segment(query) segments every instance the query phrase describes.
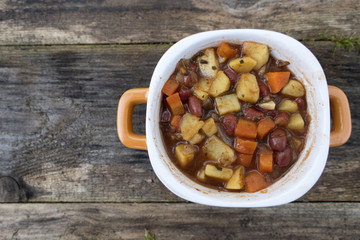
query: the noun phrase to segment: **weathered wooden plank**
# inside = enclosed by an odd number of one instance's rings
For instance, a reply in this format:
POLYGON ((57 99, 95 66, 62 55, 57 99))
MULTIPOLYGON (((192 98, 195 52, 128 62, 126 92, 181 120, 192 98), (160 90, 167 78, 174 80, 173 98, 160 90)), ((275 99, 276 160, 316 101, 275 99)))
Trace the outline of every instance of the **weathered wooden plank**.
MULTIPOLYGON (((19 196, 8 195, 17 201, 32 201, 108 202, 149 201, 163 202, 182 201, 164 188, 154 174, 146 152, 128 149, 119 142, 116 131, 116 112, 118 99, 125 90, 137 87, 147 87, 156 63, 170 45, 119 45, 117 46, 76 46, 0 47, 0 133, 0 176, 8 176, 15 180, 19 187, 19 196)), ((325 171, 317 185, 299 201, 360 201, 360 168, 359 163, 360 109, 356 107, 360 102, 358 95, 360 84, 358 80, 360 66, 359 53, 338 51, 333 55, 333 44, 328 42, 308 42, 306 43, 318 58, 324 67, 329 83, 341 87, 347 94, 350 100, 353 119, 353 133, 349 142, 342 147, 331 149, 329 158, 325 171)), ((136 131, 144 132, 145 107, 141 106, 135 111, 134 118, 136 131)), ((3 187, 4 191, 11 188, 3 187)))
POLYGON ((17 0, 18 1, 9 0, 0 2, 0 45, 49 44, 63 44, 124 43, 174 42, 188 35, 203 31, 231 28, 257 28, 274 30, 287 33, 299 39, 315 37, 320 33, 326 31, 331 34, 349 35, 360 32, 360 1, 354 0, 312 1, 300 0, 282 1, 262 0, 248 0, 238 1, 232 0, 216 1, 194 0, 178 0, 170 2, 166 0, 154 1, 143 0, 137 1, 118 1, 114 0, 100 1, 53 1, 49 2, 17 0))
POLYGON ((156 239, 245 239, 358 239, 360 232, 359 226, 360 222, 360 203, 295 203, 278 207, 247 209, 231 209, 211 207, 194 204, 163 204, 155 203, 153 204, 7 204, 0 205, 0 231, 3 239, 134 239, 144 239, 144 232, 145 228, 156 235, 156 239))

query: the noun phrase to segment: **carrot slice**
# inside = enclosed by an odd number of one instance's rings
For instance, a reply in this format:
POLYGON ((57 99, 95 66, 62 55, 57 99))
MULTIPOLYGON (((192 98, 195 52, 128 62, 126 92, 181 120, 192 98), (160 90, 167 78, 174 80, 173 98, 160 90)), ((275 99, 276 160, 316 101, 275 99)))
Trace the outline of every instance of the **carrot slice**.
POLYGON ((261 119, 259 123, 258 122, 257 131, 257 136, 258 136, 262 139, 275 127, 275 123, 270 117, 266 117, 266 118, 261 119))
POLYGON ((288 83, 290 75, 290 72, 270 72, 266 73, 268 85, 270 86, 270 89, 272 93, 277 93, 288 83))
POLYGON ((248 139, 244 139, 237 137, 239 138, 236 138, 235 146, 235 150, 240 153, 252 155, 250 154, 253 154, 256 149, 257 145, 257 143, 256 141, 246 140, 248 139))
POLYGON ((253 156, 254 155, 239 153, 237 153, 237 162, 241 164, 242 166, 249 167, 251 163, 253 156))
POLYGON ((178 92, 166 98, 166 100, 169 106, 170 110, 173 116, 174 115, 183 115, 185 113, 185 109, 183 105, 178 92))
POLYGON ((182 117, 181 115, 174 115, 171 117, 170 124, 170 125, 174 127, 178 133, 179 131, 180 133, 180 124, 182 117))
POLYGON ((162 93, 163 93, 168 96, 169 96, 175 93, 175 92, 178 88, 179 87, 179 83, 172 77, 170 77, 164 85, 162 89, 162 93))
POLYGON ((256 123, 243 119, 239 119, 236 126, 235 131, 235 136, 247 138, 256 138, 257 134, 257 127, 256 123))
POLYGON ((273 155, 272 150, 269 154, 269 150, 266 152, 259 152, 258 166, 260 171, 263 172, 272 172, 273 170, 273 155))
POLYGON ((258 172, 256 171, 252 171, 247 174, 245 178, 245 191, 251 193, 258 191, 267 187, 268 184, 267 184, 264 176, 258 172))
POLYGON ((221 42, 217 49, 217 51, 218 55, 224 58, 233 58, 236 54, 237 53, 236 49, 229 44, 225 42, 221 42))

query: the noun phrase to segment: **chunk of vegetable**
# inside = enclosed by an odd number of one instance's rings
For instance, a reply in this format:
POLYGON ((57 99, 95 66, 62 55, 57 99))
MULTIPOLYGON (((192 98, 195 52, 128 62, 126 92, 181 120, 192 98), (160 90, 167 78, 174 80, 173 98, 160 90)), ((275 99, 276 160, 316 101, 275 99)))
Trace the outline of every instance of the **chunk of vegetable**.
POLYGON ((256 141, 252 141, 250 140, 244 139, 237 137, 236 140, 235 146, 235 150, 240 153, 252 155, 255 151, 257 146, 257 142, 256 141))
POLYGON ((282 101, 279 106, 278 109, 281 111, 285 111, 291 113, 299 112, 298 111, 298 107, 297 103, 291 100, 285 99, 287 100, 282 101))
POLYGON ((225 165, 229 165, 233 163, 235 160, 235 153, 233 149, 222 141, 217 137, 214 135, 207 139, 204 145, 203 150, 209 160, 216 161, 225 165))
POLYGON ((245 177, 245 191, 251 193, 256 192, 267 187, 268 184, 267 183, 264 176, 260 173, 256 171, 251 171, 253 172, 249 172, 245 177))
POLYGON ((289 122, 287 126, 289 129, 296 130, 302 130, 304 127, 304 121, 302 117, 299 113, 296 113, 290 116, 289 122))
POLYGON ((205 101, 207 98, 208 100, 209 95, 208 93, 199 89, 194 89, 194 91, 193 89, 194 93, 200 100, 205 101))
POLYGON ((257 62, 256 60, 250 57, 243 57, 241 58, 237 58, 230 61, 229 64, 230 68, 237 72, 242 73, 250 72, 255 66, 256 66, 257 62))
POLYGON ((166 98, 166 102, 168 103, 170 110, 173 116, 174 115, 183 115, 185 113, 185 109, 183 105, 178 92, 166 98))
POLYGON ((202 169, 198 172, 197 177, 197 179, 201 181, 205 181, 206 179, 205 171, 206 170, 202 169))
POLYGON ((259 154, 258 163, 259 171, 264 172, 272 172, 273 170, 273 151, 269 150, 265 151, 260 151, 259 154))
POLYGON ((178 88, 180 84, 174 79, 176 78, 170 77, 164 85, 162 89, 162 93, 163 93, 168 96, 173 95, 171 94, 175 93, 178 88))
POLYGON ((182 115, 172 115, 170 122, 170 125, 174 127, 178 133, 179 131, 180 133, 180 125, 182 117, 182 115))
POLYGON ((207 164, 205 167, 205 174, 206 176, 214 178, 225 181, 229 180, 233 174, 233 170, 231 168, 221 167, 218 165, 207 164))
POLYGON ((290 141, 292 145, 295 150, 301 150, 299 149, 303 146, 304 140, 301 138, 297 138, 299 137, 292 136, 290 139, 290 141))
POLYGON ((254 70, 259 70, 264 64, 268 62, 269 56, 269 50, 267 45, 255 42, 249 41, 247 41, 243 43, 243 47, 242 50, 244 54, 248 57, 251 57, 257 61, 257 63, 255 67, 254 66, 254 70))
POLYGON ((253 156, 254 155, 250 154, 237 153, 237 162, 241 164, 242 166, 249 167, 252 161, 253 156))
POLYGON ((215 134, 217 133, 217 129, 214 119, 210 117, 210 118, 207 119, 204 124, 202 128, 202 131, 209 137, 210 137, 215 134))
POLYGON ((240 111, 241 107, 240 103, 237 98, 235 94, 227 94, 229 95, 225 95, 217 97, 215 99, 217 109, 220 115, 223 115, 227 113, 232 112, 240 111))
POLYGON ((215 78, 217 73, 219 69, 219 65, 218 61, 216 57, 215 50, 212 48, 208 48, 203 52, 204 54, 198 57, 197 60, 197 61, 201 75, 205 77, 211 78, 215 78))
POLYGON ((192 89, 194 93, 200 100, 205 101, 208 97, 209 96, 208 92, 212 84, 212 79, 200 78, 200 80, 194 85, 192 89))
POLYGON ((305 90, 302 84, 298 81, 294 80, 290 80, 287 85, 283 88, 281 92, 282 94, 287 95, 293 97, 300 97, 304 96, 305 92, 305 90))
POLYGON ((245 187, 244 172, 244 168, 241 166, 235 170, 232 176, 229 180, 225 186, 225 188, 235 190, 239 190, 244 188, 245 187))
POLYGON ((249 73, 243 73, 240 77, 238 83, 236 87, 236 94, 239 99, 243 101, 252 103, 256 103, 259 97, 260 92, 256 77, 253 74, 249 73))
POLYGON ((261 119, 258 124, 257 129, 257 134, 261 140, 262 139, 271 131, 271 130, 275 128, 275 123, 270 117, 266 117, 262 119, 261 119))
POLYGON ((205 137, 204 135, 200 133, 196 133, 193 138, 189 140, 189 144, 190 143, 193 145, 195 145, 201 142, 205 137))
POLYGON ((289 82, 290 72, 269 72, 265 74, 267 77, 267 81, 269 86, 272 93, 277 93, 289 82))
POLYGON ((210 96, 215 97, 229 90, 230 88, 230 81, 226 74, 222 71, 218 71, 218 72, 215 79, 214 79, 208 92, 210 96))
POLYGON ((259 107, 267 110, 274 110, 276 105, 274 101, 267 101, 269 102, 259 103, 258 105, 259 107))
POLYGON ((217 49, 217 53, 220 57, 225 58, 232 58, 236 56, 237 50, 228 43, 226 42, 221 42, 217 49))
POLYGON ((235 136, 247 138, 256 138, 257 134, 257 127, 256 123, 253 122, 248 120, 243 119, 239 119, 236 126, 235 131, 235 136))
POLYGON ((180 128, 182 136, 184 140, 188 141, 194 137, 197 132, 201 129, 204 124, 204 122, 199 120, 201 119, 200 118, 195 116, 190 113, 186 113, 183 117, 181 122, 180 124, 180 128))
POLYGON ((189 144, 180 144, 175 147, 175 154, 181 167, 186 167, 193 159, 195 155, 196 149, 195 147, 189 144))

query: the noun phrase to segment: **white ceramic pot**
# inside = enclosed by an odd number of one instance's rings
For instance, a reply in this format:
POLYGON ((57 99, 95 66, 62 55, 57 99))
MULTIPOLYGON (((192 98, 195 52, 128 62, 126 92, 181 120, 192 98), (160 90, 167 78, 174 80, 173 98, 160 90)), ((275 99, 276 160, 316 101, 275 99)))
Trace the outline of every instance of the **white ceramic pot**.
MULTIPOLYGON (((328 85, 322 68, 315 56, 302 44, 289 36, 276 32, 263 30, 245 29, 234 29, 212 31, 195 34, 181 40, 172 46, 160 59, 153 73, 149 89, 134 89, 125 93, 120 100, 118 110, 118 131, 120 140, 128 147, 142 149, 147 148, 152 166, 157 176, 168 189, 178 196, 189 201, 207 205, 226 207, 263 207, 284 204, 296 200, 305 194, 316 183, 323 171, 327 160, 330 140, 330 109, 328 85), (162 97, 161 90, 164 84, 173 72, 178 61, 182 58, 189 58, 202 49, 209 47, 216 46, 223 40, 239 44, 245 41, 254 41, 266 44, 270 47, 271 53, 275 58, 290 62, 289 69, 296 75, 306 88, 306 96, 308 111, 311 117, 304 149, 301 153, 298 160, 291 168, 285 176, 267 188, 255 193, 239 192, 241 193, 219 191, 205 187, 193 181, 184 175, 172 162, 167 155, 159 126, 161 101, 162 97), (135 105, 147 102, 146 123, 146 144, 144 136, 140 136, 133 133, 131 119, 132 110, 135 105)), ((334 104, 334 125, 331 140, 332 145, 340 145, 346 142, 350 135, 351 129, 351 122, 349 106, 345 94, 337 88, 331 87, 331 97, 339 104, 334 104), (346 123, 339 118, 346 119, 346 123)))

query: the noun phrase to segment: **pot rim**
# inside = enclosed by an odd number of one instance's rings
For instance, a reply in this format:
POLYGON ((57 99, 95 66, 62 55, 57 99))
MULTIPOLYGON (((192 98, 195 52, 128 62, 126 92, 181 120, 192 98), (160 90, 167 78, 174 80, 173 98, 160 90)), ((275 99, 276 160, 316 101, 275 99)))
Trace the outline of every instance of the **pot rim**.
POLYGON ((149 157, 153 168, 160 181, 171 191, 178 196, 186 200, 206 205, 226 207, 263 207, 284 204, 296 200, 305 194, 317 181, 322 173, 326 163, 329 149, 330 123, 330 115, 329 98, 326 79, 322 67, 314 55, 302 44, 289 36, 273 31, 253 29, 230 29, 204 32, 192 35, 181 40, 168 49, 159 61, 154 71, 150 84, 147 107, 146 120, 146 135, 149 157), (304 148, 297 161, 283 177, 264 190, 254 193, 239 192, 241 193, 224 192, 208 188, 195 182, 183 174, 170 160, 164 148, 159 126, 161 97, 161 88, 173 71, 176 64, 181 58, 189 58, 202 49, 216 45, 224 40, 237 43, 247 40, 265 43, 270 47, 272 55, 278 59, 290 61, 289 69, 303 82, 307 93, 308 111, 312 115, 304 148))

